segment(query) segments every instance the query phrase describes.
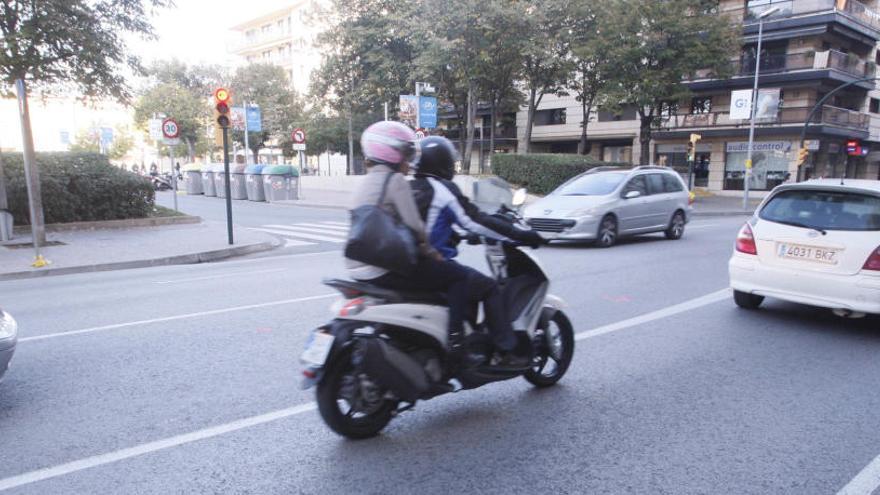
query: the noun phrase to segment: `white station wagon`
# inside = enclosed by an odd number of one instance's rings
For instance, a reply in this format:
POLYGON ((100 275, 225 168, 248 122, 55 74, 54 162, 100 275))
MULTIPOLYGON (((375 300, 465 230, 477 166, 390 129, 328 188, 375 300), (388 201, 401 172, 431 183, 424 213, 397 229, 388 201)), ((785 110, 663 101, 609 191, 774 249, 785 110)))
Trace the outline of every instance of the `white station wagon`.
POLYGON ((735 250, 729 262, 730 285, 734 291, 735 302, 741 307, 755 310, 767 296, 803 304, 829 308, 842 316, 862 316, 866 313, 880 314, 880 181, 860 180, 823 179, 779 186, 762 202, 755 214, 741 229, 736 239, 735 250))

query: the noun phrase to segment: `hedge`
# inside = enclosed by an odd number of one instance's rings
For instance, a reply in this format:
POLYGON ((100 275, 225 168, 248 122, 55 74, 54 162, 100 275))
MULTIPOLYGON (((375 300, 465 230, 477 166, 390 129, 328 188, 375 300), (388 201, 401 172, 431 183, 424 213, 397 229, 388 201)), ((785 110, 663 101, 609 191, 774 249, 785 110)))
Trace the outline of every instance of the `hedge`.
MULTIPOLYGON (((111 165, 106 156, 95 153, 52 152, 48 153, 37 153, 36 160, 39 171, 45 223, 111 220, 148 217, 154 206, 154 191, 150 180, 111 165)), ((2 157, 10 210, 16 224, 26 225, 30 223, 22 157, 21 153, 3 153, 2 157)))
POLYGON ((588 156, 568 154, 496 154, 493 158, 492 168, 494 173, 508 182, 527 188, 533 194, 547 194, 563 183, 571 178, 597 166, 616 166, 629 168, 633 165, 621 163, 602 162, 588 156))

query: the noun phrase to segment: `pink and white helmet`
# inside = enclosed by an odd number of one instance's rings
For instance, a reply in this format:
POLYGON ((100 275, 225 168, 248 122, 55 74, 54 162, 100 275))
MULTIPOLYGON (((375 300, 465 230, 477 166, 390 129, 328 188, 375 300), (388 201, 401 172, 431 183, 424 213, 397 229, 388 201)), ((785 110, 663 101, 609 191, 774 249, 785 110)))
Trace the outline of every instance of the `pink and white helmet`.
POLYGON ((416 135, 414 131, 404 124, 394 121, 381 121, 370 125, 361 135, 361 147, 365 158, 373 162, 394 166, 413 160, 416 154, 416 135))

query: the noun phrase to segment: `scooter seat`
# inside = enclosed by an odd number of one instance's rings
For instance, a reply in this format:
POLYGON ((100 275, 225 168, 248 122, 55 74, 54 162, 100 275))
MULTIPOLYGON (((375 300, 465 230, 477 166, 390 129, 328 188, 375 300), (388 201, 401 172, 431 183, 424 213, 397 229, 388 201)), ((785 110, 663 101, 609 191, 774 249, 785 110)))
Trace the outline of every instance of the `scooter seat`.
POLYGON ((322 282, 326 285, 334 288, 341 292, 346 298, 353 298, 365 295, 379 298, 392 303, 403 303, 408 302, 415 303, 439 305, 448 305, 446 294, 442 292, 424 291, 400 291, 381 287, 364 282, 351 280, 333 279, 329 279, 322 282))

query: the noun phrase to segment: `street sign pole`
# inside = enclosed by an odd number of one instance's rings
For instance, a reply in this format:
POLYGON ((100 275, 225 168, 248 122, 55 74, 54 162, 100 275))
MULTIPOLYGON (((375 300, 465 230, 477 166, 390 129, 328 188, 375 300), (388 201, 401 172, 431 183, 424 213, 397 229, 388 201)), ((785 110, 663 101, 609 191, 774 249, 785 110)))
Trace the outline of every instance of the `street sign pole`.
POLYGON ((305 154, 303 150, 298 151, 299 159, 299 176, 297 182, 297 199, 302 200, 301 191, 301 186, 304 168, 305 154))
POLYGON ((174 145, 169 146, 169 155, 171 162, 171 174, 172 180, 173 200, 174 210, 178 212, 177 183, 177 176, 174 164, 174 145))
POLYGON ((232 215, 231 190, 230 181, 230 167, 228 150, 228 128, 224 126, 222 130, 223 142, 224 166, 226 204, 227 220, 228 242, 231 246, 234 242, 233 238, 232 215))
POLYGON ((244 140, 245 148, 244 152, 245 156, 245 164, 248 165, 250 164, 250 157, 248 122, 248 115, 247 111, 248 107, 247 101, 243 102, 244 116, 244 140))
POLYGON ((20 118, 23 141, 23 159, 26 187, 28 194, 28 202, 32 236, 35 253, 35 262, 31 265, 37 268, 45 266, 49 263, 42 256, 40 248, 46 241, 39 175, 36 162, 32 131, 26 93, 25 81, 18 78, 15 82, 18 98, 20 118))

